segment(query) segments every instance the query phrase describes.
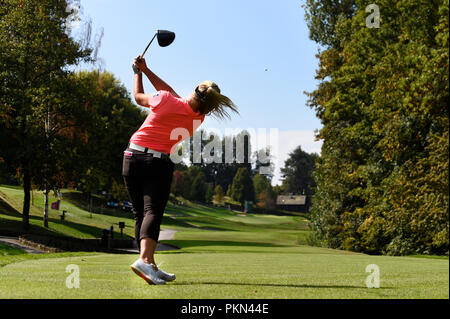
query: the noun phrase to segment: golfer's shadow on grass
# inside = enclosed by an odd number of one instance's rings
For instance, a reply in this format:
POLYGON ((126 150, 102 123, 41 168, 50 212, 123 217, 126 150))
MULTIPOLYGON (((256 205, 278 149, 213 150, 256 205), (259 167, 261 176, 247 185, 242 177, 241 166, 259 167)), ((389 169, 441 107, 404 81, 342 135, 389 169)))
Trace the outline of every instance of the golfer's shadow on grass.
MULTIPOLYGON (((246 283, 224 282, 185 282, 179 283, 175 282, 172 284, 181 285, 192 285, 199 284, 204 285, 202 284, 209 285, 233 285, 242 286, 277 287, 300 288, 335 288, 340 289, 338 288, 345 289, 368 289, 367 287, 363 286, 333 285, 320 285, 298 284, 282 284, 268 283, 262 284, 246 283)), ((392 287, 380 287, 379 289, 388 289, 392 287)))

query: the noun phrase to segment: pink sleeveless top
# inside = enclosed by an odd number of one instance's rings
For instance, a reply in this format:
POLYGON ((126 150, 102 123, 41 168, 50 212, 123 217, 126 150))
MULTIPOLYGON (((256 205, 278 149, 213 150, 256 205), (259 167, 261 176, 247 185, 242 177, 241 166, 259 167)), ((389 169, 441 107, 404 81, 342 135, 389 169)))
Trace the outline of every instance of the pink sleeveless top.
POLYGON ((201 115, 200 112, 194 112, 185 98, 177 98, 167 91, 162 90, 153 94, 150 99, 149 104, 150 111, 144 122, 138 130, 131 137, 130 142, 145 147, 164 153, 172 153, 176 151, 176 145, 183 140, 193 135, 194 132, 200 125, 204 121, 205 115, 201 115))

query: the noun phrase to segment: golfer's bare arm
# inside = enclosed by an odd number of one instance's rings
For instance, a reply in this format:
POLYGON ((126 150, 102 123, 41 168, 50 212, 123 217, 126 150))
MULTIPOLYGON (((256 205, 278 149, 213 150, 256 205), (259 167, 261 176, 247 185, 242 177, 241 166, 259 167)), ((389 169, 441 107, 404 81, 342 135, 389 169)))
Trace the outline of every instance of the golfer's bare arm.
POLYGON ((138 74, 135 74, 134 79, 134 83, 133 92, 135 100, 137 104, 146 107, 150 106, 149 105, 149 100, 150 96, 144 93, 143 85, 142 80, 142 73, 138 74))
MULTIPOLYGON (((180 97, 171 87, 150 70, 146 67, 145 59, 141 59, 143 60, 138 62, 136 57, 135 63, 142 71, 148 78, 157 91, 164 90, 169 92, 176 97, 180 97)), ((134 83, 134 87, 133 91, 135 99, 137 104, 147 107, 149 104, 150 95, 144 93, 143 85, 142 80, 142 73, 138 74, 135 74, 134 83)))
POLYGON ((164 90, 169 92, 173 95, 178 98, 180 97, 170 86, 155 74, 149 69, 147 68, 143 70, 143 74, 144 73, 155 88, 157 90, 164 90))

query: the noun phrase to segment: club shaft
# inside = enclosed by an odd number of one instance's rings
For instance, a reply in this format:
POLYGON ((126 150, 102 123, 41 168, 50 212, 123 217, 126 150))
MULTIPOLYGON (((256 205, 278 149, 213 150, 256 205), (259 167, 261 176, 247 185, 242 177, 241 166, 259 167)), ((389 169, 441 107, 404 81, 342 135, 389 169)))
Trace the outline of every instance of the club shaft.
POLYGON ((144 56, 148 49, 151 44, 157 35, 157 34, 156 32, 154 36, 145 49, 142 55, 141 54, 141 58, 144 57, 144 56))

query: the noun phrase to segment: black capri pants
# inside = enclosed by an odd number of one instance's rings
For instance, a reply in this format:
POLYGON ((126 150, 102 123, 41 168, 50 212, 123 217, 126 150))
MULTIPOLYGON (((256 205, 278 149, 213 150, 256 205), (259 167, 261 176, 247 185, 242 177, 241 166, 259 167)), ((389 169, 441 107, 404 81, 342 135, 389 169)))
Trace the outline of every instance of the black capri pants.
POLYGON ((158 242, 160 227, 165 208, 169 198, 172 179, 173 176, 174 164, 169 157, 155 157, 150 153, 146 153, 128 148, 124 153, 122 174, 131 201, 133 206, 133 211, 135 222, 135 237, 138 248, 140 251, 140 241, 144 238, 150 238, 158 242))

